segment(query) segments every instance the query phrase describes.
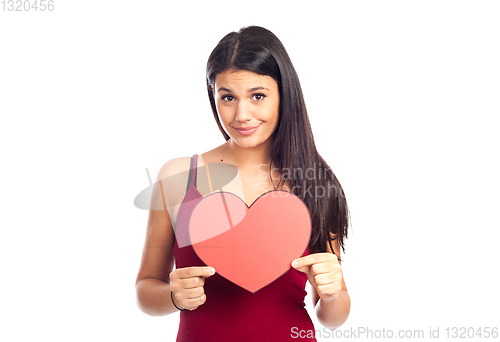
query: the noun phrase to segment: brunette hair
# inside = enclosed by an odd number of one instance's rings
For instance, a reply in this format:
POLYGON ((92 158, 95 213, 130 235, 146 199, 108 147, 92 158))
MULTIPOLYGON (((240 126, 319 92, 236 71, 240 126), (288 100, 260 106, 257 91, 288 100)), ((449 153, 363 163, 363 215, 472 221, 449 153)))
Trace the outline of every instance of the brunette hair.
POLYGON ((282 176, 278 187, 282 187, 287 180, 291 186, 292 192, 304 201, 310 211, 312 222, 312 231, 309 247, 310 253, 326 252, 328 243, 333 251, 332 243, 336 238, 344 252, 344 238, 348 237, 349 213, 343 190, 338 180, 325 161, 319 154, 316 148, 298 76, 282 43, 270 30, 256 26, 249 26, 226 35, 213 50, 208 60, 206 74, 208 94, 214 117, 221 132, 226 140, 230 138, 223 128, 217 113, 213 91, 217 75, 229 69, 250 71, 262 75, 270 76, 277 82, 280 96, 279 121, 273 136, 270 154, 272 162, 280 171, 282 176), (314 170, 314 178, 303 174, 308 170, 314 170), (322 196, 318 196, 318 189, 322 189, 322 196), (289 178, 283 177, 288 173, 289 178))

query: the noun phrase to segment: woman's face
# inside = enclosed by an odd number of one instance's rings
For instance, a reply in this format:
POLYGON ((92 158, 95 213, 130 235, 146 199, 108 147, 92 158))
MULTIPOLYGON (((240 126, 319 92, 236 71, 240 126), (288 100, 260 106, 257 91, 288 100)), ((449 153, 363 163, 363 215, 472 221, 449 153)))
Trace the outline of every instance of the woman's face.
POLYGON ((217 75, 215 81, 214 97, 219 118, 223 126, 228 134, 235 143, 244 148, 252 148, 267 142, 277 126, 279 115, 279 107, 280 97, 277 83, 272 77, 260 75, 246 70, 240 70, 236 71, 231 69, 217 75))

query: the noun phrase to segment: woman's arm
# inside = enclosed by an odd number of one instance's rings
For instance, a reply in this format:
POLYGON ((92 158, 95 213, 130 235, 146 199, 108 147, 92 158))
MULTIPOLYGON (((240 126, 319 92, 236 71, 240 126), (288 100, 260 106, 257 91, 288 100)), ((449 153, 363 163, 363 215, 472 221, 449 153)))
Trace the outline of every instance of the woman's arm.
POLYGON ((193 310, 204 303, 206 299, 204 292, 204 279, 216 273, 211 267, 189 267, 177 269, 172 271, 174 263, 173 248, 175 241, 170 213, 174 214, 185 194, 185 186, 177 186, 187 183, 190 158, 177 158, 166 163, 161 169, 154 187, 151 201, 154 208, 163 206, 164 210, 150 210, 148 221, 146 238, 140 268, 136 282, 137 305, 145 313, 152 316, 166 315, 179 310, 171 303, 174 299, 176 307, 193 310))
POLYGON ((336 329, 342 325, 347 319, 349 314, 350 308, 350 299, 349 295, 346 290, 342 289, 337 296, 333 299, 329 301, 325 301, 320 299, 314 287, 312 291, 313 299, 313 304, 315 305, 317 317, 320 323, 326 327, 333 329, 336 329))
POLYGON ((334 243, 335 254, 331 249, 327 247, 328 252, 322 253, 316 253, 297 259, 292 262, 292 266, 298 270, 307 274, 308 280, 312 288, 312 292, 313 304, 316 310, 316 314, 321 324, 330 328, 335 329, 342 325, 347 319, 350 309, 350 300, 343 277, 340 263, 336 255, 340 255, 340 247, 338 243, 334 243))
MULTIPOLYGON (((334 329, 339 327, 347 320, 350 310, 351 301, 342 274, 341 285, 341 290, 334 298, 329 300, 321 299, 314 286, 312 286, 312 295, 313 305, 316 310, 316 314, 319 321, 322 325, 334 329)), ((328 252, 336 255, 340 255, 340 247, 337 240, 334 240, 332 244, 335 251, 331 250, 329 244, 327 247, 328 252)), ((337 260, 339 266, 341 262, 337 260)))
MULTIPOLYGON (((163 208, 163 210, 150 210, 147 225, 147 230, 140 268, 136 280, 137 306, 145 313, 152 316, 166 315, 179 310, 172 304, 170 284, 170 277, 174 264, 173 248, 175 241, 171 217, 175 214, 175 208, 179 206, 185 193, 191 158, 187 157, 182 157, 167 161, 160 169, 152 192, 151 203, 152 208, 163 208)), ((182 307, 174 295, 177 307, 182 307)))
MULTIPOLYGON (((137 305, 145 313, 152 316, 157 316, 166 315, 178 311, 172 303, 170 292, 170 282, 169 275, 173 268, 174 262, 173 250, 174 240, 174 235, 172 225, 169 214, 167 210, 150 210, 148 219, 146 236, 141 263, 136 282, 137 305)), ((160 182, 156 182, 153 192, 152 199, 161 198, 160 182)))

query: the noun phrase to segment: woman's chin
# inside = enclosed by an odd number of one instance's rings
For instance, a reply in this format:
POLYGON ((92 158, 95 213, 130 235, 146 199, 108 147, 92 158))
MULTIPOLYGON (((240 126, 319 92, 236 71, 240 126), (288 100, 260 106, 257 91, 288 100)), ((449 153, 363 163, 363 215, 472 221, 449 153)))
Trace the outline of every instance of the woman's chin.
POLYGON ((255 148, 265 142, 259 139, 247 138, 236 138, 232 137, 233 142, 237 144, 238 146, 242 148, 249 149, 255 148))
POLYGON ((234 141, 239 147, 244 148, 253 148, 257 146, 258 146, 258 144, 253 142, 248 141, 234 140, 234 141))

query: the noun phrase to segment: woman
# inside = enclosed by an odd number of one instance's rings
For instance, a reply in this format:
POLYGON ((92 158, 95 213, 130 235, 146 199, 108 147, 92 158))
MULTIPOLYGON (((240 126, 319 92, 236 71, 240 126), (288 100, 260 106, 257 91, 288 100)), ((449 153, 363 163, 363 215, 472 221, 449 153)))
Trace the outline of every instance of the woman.
POLYGON ((261 27, 251 26, 229 34, 222 39, 210 55, 207 66, 207 89, 214 117, 226 141, 220 146, 199 156, 171 160, 164 165, 158 175, 159 182, 175 175, 182 175, 182 192, 172 184, 159 186, 169 190, 156 190, 157 195, 161 192, 167 211, 150 211, 143 257, 136 284, 138 304, 142 311, 150 315, 163 315, 182 310, 177 341, 290 341, 299 337, 303 340, 315 341, 313 324, 304 307, 305 284, 308 280, 312 287, 312 297, 318 319, 325 327, 336 328, 346 321, 350 308, 350 300, 342 274, 339 257, 348 228, 348 210, 341 186, 332 171, 316 150, 298 77, 284 47, 274 34, 261 27), (303 256, 295 260, 290 260, 292 269, 254 294, 218 275, 210 265, 205 265, 194 253, 192 246, 179 243, 191 211, 196 203, 213 190, 206 186, 214 176, 201 171, 205 165, 219 163, 234 165, 238 171, 238 178, 228 186, 249 205, 266 191, 279 189, 291 192, 303 200, 311 214, 312 230, 309 246, 303 256), (263 179, 263 171, 270 176, 263 179), (176 269, 172 271, 175 259, 176 269))

